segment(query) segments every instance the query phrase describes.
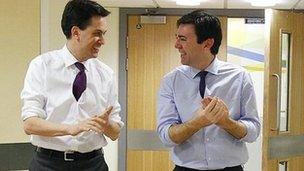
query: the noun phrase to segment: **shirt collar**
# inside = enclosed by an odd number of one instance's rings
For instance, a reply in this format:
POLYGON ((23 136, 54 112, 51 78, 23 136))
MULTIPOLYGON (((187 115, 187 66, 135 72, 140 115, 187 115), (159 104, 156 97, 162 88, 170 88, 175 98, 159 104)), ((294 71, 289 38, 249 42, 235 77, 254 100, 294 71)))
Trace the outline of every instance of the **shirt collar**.
MULTIPOLYGON (((210 64, 205 70, 205 71, 209 71, 207 72, 215 75, 218 75, 219 63, 220 62, 217 58, 216 56, 213 61, 210 64)), ((189 67, 190 69, 190 73, 192 78, 196 78, 194 77, 202 70, 195 69, 197 68, 189 67)))
MULTIPOLYGON (((73 65, 77 62, 79 61, 75 58, 75 57, 69 50, 66 45, 60 50, 62 50, 64 63, 65 63, 65 67, 69 67, 73 65)), ((80 63, 84 64, 86 70, 88 70, 88 65, 87 61, 85 61, 80 63)))

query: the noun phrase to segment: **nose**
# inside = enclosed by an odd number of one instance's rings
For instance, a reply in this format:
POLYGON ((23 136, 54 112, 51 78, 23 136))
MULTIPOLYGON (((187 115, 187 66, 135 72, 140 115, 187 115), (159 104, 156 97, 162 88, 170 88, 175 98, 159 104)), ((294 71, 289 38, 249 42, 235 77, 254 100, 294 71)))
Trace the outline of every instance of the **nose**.
POLYGON ((105 39, 102 37, 100 37, 97 42, 102 45, 106 44, 105 43, 105 39))
POLYGON ((177 49, 181 49, 181 46, 180 41, 177 37, 175 44, 175 48, 177 49))

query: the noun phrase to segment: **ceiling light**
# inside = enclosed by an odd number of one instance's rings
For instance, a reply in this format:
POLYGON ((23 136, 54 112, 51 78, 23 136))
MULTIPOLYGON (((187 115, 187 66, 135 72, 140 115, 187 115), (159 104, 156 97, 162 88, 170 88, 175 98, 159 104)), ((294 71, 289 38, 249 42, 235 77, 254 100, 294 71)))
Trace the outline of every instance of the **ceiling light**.
POLYGON ((277 2, 277 0, 248 0, 248 2, 250 2, 252 6, 266 7, 275 6, 277 2))
POLYGON ((202 0, 175 0, 177 5, 191 6, 195 6, 200 5, 200 4, 202 0))

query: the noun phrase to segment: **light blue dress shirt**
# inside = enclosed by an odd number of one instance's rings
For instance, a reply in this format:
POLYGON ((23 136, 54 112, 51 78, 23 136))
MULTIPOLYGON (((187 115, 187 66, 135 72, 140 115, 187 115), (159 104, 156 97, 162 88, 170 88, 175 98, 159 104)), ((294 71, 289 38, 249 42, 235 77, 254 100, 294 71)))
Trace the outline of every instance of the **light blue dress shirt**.
POLYGON ((249 73, 244 69, 238 66, 218 60, 216 57, 211 64, 205 70, 209 72, 206 77, 206 83, 205 96, 218 97, 224 101, 228 107, 230 118, 241 122, 245 124, 247 129, 247 133, 245 137, 241 139, 237 139, 225 131, 214 124, 201 129, 182 144, 175 144, 170 138, 168 132, 169 127, 175 123, 183 123, 193 118, 197 109, 201 107, 201 97, 199 91, 199 85, 200 79, 196 74, 201 71, 191 67, 182 65, 171 72, 164 76, 160 86, 158 101, 157 122, 157 131, 161 140, 166 146, 171 147, 171 156, 174 163, 180 166, 202 170, 213 169, 220 169, 233 166, 242 165, 248 160, 248 152, 246 146, 246 142, 252 142, 256 140, 260 132, 260 124, 258 114, 254 89, 249 73))

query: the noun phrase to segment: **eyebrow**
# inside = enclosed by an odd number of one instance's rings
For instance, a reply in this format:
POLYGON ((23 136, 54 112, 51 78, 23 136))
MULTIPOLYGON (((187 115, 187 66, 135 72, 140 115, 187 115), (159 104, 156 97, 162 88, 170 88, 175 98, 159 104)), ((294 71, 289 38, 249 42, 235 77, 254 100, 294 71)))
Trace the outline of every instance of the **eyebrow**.
POLYGON ((108 30, 103 31, 98 29, 99 30, 95 30, 94 33, 99 33, 100 35, 100 32, 103 36, 107 31, 108 30))
POLYGON ((182 38, 186 38, 187 40, 187 37, 182 35, 175 34, 175 37, 182 38))

